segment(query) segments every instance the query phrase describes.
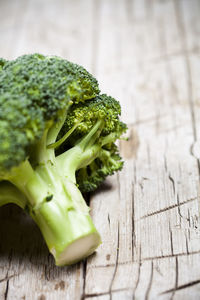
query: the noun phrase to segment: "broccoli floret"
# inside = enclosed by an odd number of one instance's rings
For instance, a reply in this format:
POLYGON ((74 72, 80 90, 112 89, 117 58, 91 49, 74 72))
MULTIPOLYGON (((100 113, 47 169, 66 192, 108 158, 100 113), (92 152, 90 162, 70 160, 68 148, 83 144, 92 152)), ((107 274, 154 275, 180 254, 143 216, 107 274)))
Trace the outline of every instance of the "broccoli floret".
POLYGON ((115 172, 121 170, 123 166, 123 162, 118 152, 117 146, 113 143, 112 143, 108 150, 104 149, 102 149, 101 154, 93 161, 87 166, 78 170, 76 174, 76 177, 78 186, 82 193, 85 193, 92 192, 97 189, 107 176, 111 175, 115 172))
POLYGON ((56 143, 54 145, 59 147, 56 153, 61 155, 57 157, 57 159, 66 171, 64 175, 75 179, 74 176, 76 171, 78 185, 82 192, 89 192, 93 191, 105 180, 106 176, 111 175, 116 171, 121 170, 123 163, 120 156, 119 156, 117 147, 114 143, 126 130, 127 128, 125 124, 119 120, 119 116, 121 113, 120 103, 113 98, 104 94, 98 96, 84 104, 73 104, 68 113, 68 116, 62 128, 59 137, 67 135, 67 139, 63 141, 62 138, 56 143), (74 159, 69 155, 74 155, 78 156, 77 164, 76 166, 74 159), (74 169, 70 174, 69 171, 72 167, 68 166, 72 164, 72 160, 74 169), (60 146, 60 141, 62 140, 62 145, 60 146), (79 150, 81 154, 77 155, 79 150), (68 136, 69 131, 71 135, 68 136))
POLYGON ((2 70, 5 65, 7 61, 5 59, 1 58, 0 59, 0 72, 2 70))
POLYGON ((72 101, 76 102, 83 101, 95 97, 99 92, 98 84, 95 78, 91 75, 82 67, 57 57, 46 57, 40 54, 34 54, 32 55, 25 55, 20 57, 15 60, 3 63, 3 72, 0 73, 0 94, 8 93, 11 97, 14 95, 23 96, 27 100, 31 100, 33 107, 40 107, 44 115, 45 120, 57 117, 59 110, 65 109, 67 102, 72 101))
POLYGON ((23 55, 12 61, 0 60, 0 198, 0 205, 13 202, 27 211, 38 225, 45 239, 50 251, 54 255, 57 265, 71 264, 91 254, 101 242, 100 236, 93 224, 89 213, 89 209, 84 200, 80 191, 90 191, 95 189, 105 177, 120 169, 123 164, 114 143, 126 129, 126 125, 119 120, 121 110, 120 105, 116 100, 106 95, 99 95, 98 83, 95 78, 82 67, 58 57, 50 57, 39 54, 23 55))
POLYGON ((10 95, 7 93, 3 94, 3 92, 0 96, 0 162, 0 177, 6 177, 7 172, 10 177, 10 170, 14 167, 19 165, 23 161, 25 161, 29 154, 29 149, 42 136, 45 126, 45 121, 43 117, 42 112, 40 108, 33 108, 31 99, 26 99, 26 97, 15 95, 10 95))

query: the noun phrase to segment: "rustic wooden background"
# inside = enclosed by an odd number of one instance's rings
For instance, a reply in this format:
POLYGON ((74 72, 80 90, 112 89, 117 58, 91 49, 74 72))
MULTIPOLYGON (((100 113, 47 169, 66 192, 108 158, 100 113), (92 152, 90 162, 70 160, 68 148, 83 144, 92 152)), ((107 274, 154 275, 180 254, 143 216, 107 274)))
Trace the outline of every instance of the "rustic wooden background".
POLYGON ((31 220, 19 209, 13 206, 8 206, 0 208, 0 299, 76 300, 81 299, 107 300, 140 299, 200 299, 200 238, 199 215, 200 143, 200 1, 196 0, 50 0, 0 0, 0 57, 12 58, 25 53, 39 52, 59 55, 84 66, 98 78, 102 91, 114 96, 121 101, 123 112, 121 118, 129 124, 129 142, 120 142, 121 152, 126 162, 122 172, 108 179, 99 191, 90 197, 91 212, 94 222, 102 235, 103 243, 96 254, 84 261, 71 267, 57 268, 43 241, 39 231, 31 220))

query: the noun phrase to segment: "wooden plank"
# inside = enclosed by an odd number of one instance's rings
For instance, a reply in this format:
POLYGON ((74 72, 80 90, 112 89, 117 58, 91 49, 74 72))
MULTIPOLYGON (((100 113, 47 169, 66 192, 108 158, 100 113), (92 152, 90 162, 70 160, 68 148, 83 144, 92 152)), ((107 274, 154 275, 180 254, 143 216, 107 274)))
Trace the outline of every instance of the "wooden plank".
MULTIPOLYGON (((97 280, 100 267, 108 265, 106 257, 110 257, 110 271, 105 272, 102 281, 108 283, 103 287, 106 292, 111 285, 114 292, 114 286, 121 286, 123 282, 127 283, 122 287, 129 290, 132 286, 137 285, 129 295, 124 294, 124 298, 130 299, 134 293, 138 299, 161 297, 168 299, 169 294, 162 294, 164 288, 172 286, 171 297, 174 297, 176 288, 181 284, 177 279, 177 263, 180 257, 195 257, 200 251, 198 197, 199 175, 197 159, 191 154, 190 149, 194 142, 194 129, 191 102, 195 105, 196 128, 199 128, 199 108, 196 102, 198 91, 197 84, 191 87, 187 64, 191 67, 191 76, 197 72, 197 58, 192 45, 185 49, 176 7, 173 1, 154 2, 148 20, 144 20, 140 12, 138 18, 128 16, 132 21, 127 24, 126 9, 119 0, 115 9, 113 18, 109 17, 101 23, 100 32, 101 41, 98 60, 97 73, 104 87, 121 100, 123 111, 122 117, 130 123, 130 132, 135 125, 139 142, 138 152, 133 149, 133 160, 129 156, 124 169, 115 180, 118 185, 118 198, 116 188, 103 192, 103 195, 95 195, 92 203, 93 215, 102 233, 106 238, 103 242, 113 246, 110 253, 106 252, 109 248, 105 245, 101 247, 97 256, 88 263, 86 286, 87 293, 102 290, 102 283, 97 280), (127 272, 129 279, 124 280, 126 271, 118 273, 119 267, 124 264, 131 265, 131 261, 140 264, 140 280, 136 285, 133 278, 137 273, 127 272), (165 265, 167 275, 155 280, 156 268, 153 260, 161 261, 166 258, 171 259, 165 265), (105 221, 107 214, 112 222, 112 226, 105 221), (109 199, 117 198, 115 205, 107 201, 109 199), (104 219, 97 218, 100 212, 104 215, 104 219), (196 98, 191 100, 191 89, 196 98), (113 28, 112 32, 106 30, 108 26, 113 28), (191 57, 187 63, 185 55, 191 57), (142 38, 137 40, 138 31, 142 38), (119 235, 115 234, 119 228, 119 235)), ((189 293, 193 298, 199 293, 198 285, 194 285, 191 291, 187 285, 181 293, 185 296, 189 293)), ((185 6, 185 2, 180 1, 181 9, 180 13, 190 15, 193 8, 193 4, 185 6)), ((112 11, 114 4, 103 0, 102 11, 112 11)), ((193 268, 184 266, 184 273, 187 278, 192 270, 198 279, 194 261, 193 268)), ((122 143, 122 151, 126 146, 122 143)), ((130 145, 134 144, 131 137, 130 145)))

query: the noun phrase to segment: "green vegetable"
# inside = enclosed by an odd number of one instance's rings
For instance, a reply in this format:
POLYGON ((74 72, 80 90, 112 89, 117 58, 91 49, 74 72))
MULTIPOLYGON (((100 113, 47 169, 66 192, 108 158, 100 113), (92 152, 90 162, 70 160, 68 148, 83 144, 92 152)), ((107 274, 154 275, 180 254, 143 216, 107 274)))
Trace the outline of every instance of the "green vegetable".
POLYGON ((74 263, 94 252, 101 242, 100 236, 93 224, 89 213, 89 209, 84 200, 81 192, 89 192, 96 189, 106 176, 122 168, 123 163, 118 153, 117 147, 114 143, 126 130, 126 125, 118 119, 121 112, 119 103, 114 99, 106 95, 100 95, 97 80, 82 67, 57 57, 46 57, 40 54, 22 56, 12 61, 0 60, 0 206, 9 203, 15 203, 28 212, 38 225, 51 252, 54 256, 57 265, 66 265, 74 263))

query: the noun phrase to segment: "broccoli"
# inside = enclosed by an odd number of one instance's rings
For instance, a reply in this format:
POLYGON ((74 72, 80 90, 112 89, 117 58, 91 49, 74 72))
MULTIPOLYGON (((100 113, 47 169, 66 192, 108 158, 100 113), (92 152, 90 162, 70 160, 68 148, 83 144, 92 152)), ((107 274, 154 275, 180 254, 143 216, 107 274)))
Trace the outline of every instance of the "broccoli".
POLYGON ((57 265, 67 265, 72 264, 93 253, 101 242, 100 236, 92 222, 89 212, 89 208, 86 204, 81 193, 95 190, 106 177, 121 169, 123 164, 115 142, 126 130, 126 125, 119 120, 121 110, 119 102, 105 94, 101 95, 97 80, 82 67, 58 57, 38 54, 31 54, 22 56, 12 61, 0 60, 0 206, 9 203, 14 203, 27 211, 39 227, 50 251, 53 255, 57 265))
POLYGON ((61 139, 70 132, 72 128, 76 128, 62 144, 56 153, 64 153, 57 156, 57 160, 63 168, 65 175, 75 180, 75 172, 77 171, 76 176, 76 180, 82 192, 90 192, 95 190, 105 178, 106 176, 114 174, 113 172, 121 169, 123 165, 121 158, 118 153, 118 148, 114 143, 126 130, 126 125, 119 120, 119 116, 121 113, 120 103, 113 98, 106 95, 98 95, 98 96, 83 104, 75 104, 70 107, 67 117, 59 135, 61 139), (77 153, 84 150, 84 155, 82 154, 83 161, 81 161, 81 156, 77 153), (71 166, 73 160, 73 167, 72 174, 68 174, 72 167, 71 166), (72 157, 78 157, 78 161, 72 157), (91 132, 90 136, 85 136, 91 132))

